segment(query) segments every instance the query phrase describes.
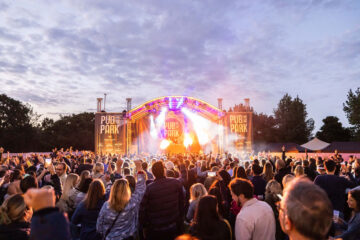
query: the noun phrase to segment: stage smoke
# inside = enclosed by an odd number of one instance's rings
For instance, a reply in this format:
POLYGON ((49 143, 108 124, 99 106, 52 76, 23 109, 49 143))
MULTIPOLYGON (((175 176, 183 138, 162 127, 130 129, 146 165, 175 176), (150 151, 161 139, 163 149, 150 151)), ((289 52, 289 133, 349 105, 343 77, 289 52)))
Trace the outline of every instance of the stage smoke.
POLYGON ((167 139, 163 139, 160 144, 160 148, 161 150, 165 150, 170 144, 170 143, 167 139))
POLYGON ((184 139, 184 145, 186 148, 190 146, 191 144, 192 146, 193 140, 188 132, 187 134, 186 132, 184 139))
POLYGON ((155 126, 153 114, 152 116, 151 114, 150 119, 150 134, 153 139, 157 139, 158 138, 158 134, 157 130, 155 126))

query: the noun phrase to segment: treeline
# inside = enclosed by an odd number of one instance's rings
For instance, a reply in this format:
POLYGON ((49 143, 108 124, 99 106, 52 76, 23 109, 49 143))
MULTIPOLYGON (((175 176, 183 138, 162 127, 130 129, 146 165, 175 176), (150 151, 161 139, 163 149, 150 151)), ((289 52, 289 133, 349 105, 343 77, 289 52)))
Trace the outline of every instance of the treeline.
POLYGON ((15 152, 49 151, 55 147, 61 147, 68 148, 72 145, 73 149, 90 150, 94 150, 94 128, 95 114, 86 112, 78 114, 73 114, 69 116, 60 116, 60 119, 55 121, 53 119, 45 118, 41 121, 38 120, 40 116, 33 112, 31 106, 9 97, 4 94, 0 94, 0 146, 4 147, 6 151, 15 152))
MULTIPOLYGON (((254 113, 253 118, 253 134, 255 143, 284 142, 291 142, 301 144, 305 143, 313 137, 314 124, 314 120, 308 117, 306 106, 298 96, 294 98, 287 94, 285 94, 279 102, 272 115, 268 115, 263 113, 254 113)), ((347 128, 343 126, 338 117, 334 116, 328 116, 322 120, 322 126, 315 136, 322 140, 327 142, 340 141, 360 141, 360 88, 354 91, 349 90, 346 101, 343 105, 343 109, 351 126, 347 128)))
MULTIPOLYGON (((69 116, 60 116, 60 119, 55 121, 49 118, 45 118, 41 121, 38 120, 40 116, 33 112, 31 106, 9 97, 4 94, 0 94, 0 146, 11 152, 48 151, 55 147, 59 148, 63 147, 84 150, 94 150, 94 128, 95 114, 86 112, 78 114, 73 114, 69 116)), ((308 117, 306 106, 298 96, 294 98, 286 93, 279 102, 272 115, 255 112, 253 118, 253 134, 255 143, 284 142, 292 142, 300 144, 307 142, 313 136, 314 120, 308 117)), ((343 109, 351 125, 349 128, 344 127, 336 116, 329 116, 322 120, 323 124, 319 131, 314 135, 326 142, 341 141, 360 141, 360 88, 354 91, 350 90, 347 95, 347 100, 343 105, 343 109)), ((240 104, 233 107, 234 111, 238 111, 243 106, 240 104)))

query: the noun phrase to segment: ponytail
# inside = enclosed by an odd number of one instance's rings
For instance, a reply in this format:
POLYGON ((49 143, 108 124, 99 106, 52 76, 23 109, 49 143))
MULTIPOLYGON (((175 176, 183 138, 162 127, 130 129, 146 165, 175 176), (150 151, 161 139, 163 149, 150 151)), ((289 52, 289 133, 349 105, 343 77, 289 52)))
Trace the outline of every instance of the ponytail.
POLYGON ((7 213, 7 205, 6 207, 4 203, 0 208, 0 223, 1 225, 5 224, 6 225, 11 223, 11 221, 7 213))

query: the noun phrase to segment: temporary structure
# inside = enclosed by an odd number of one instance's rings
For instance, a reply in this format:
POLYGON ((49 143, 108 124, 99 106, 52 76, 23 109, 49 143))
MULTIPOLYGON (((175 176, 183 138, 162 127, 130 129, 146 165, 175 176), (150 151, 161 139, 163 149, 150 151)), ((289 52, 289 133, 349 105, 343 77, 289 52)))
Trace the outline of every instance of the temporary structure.
POLYGON ((323 149, 324 149, 330 145, 330 143, 325 142, 315 137, 316 138, 314 138, 308 142, 300 146, 309 150, 315 151, 319 151, 323 149))

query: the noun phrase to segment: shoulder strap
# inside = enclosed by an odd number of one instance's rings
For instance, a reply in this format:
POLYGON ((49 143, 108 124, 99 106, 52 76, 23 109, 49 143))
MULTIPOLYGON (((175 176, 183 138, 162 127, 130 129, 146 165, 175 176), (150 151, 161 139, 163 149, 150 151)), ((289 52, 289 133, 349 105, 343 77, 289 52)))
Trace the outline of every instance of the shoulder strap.
POLYGON ((105 240, 107 236, 110 232, 118 218, 121 212, 119 212, 109 228, 107 230, 104 236, 103 235, 103 240, 105 240))
POLYGON ((229 229, 230 235, 230 239, 232 239, 232 229, 230 223, 225 219, 222 220, 226 223, 226 224, 229 229))

